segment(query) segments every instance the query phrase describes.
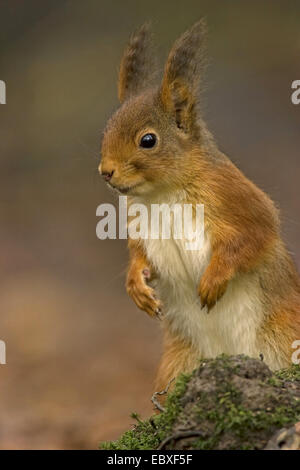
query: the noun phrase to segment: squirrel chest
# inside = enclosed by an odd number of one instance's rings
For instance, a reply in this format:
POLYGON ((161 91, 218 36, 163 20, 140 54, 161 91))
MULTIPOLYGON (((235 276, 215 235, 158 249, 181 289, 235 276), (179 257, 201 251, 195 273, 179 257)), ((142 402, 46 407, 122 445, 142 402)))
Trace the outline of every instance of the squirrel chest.
POLYGON ((202 248, 196 251, 186 250, 184 241, 171 238, 167 240, 143 240, 147 256, 153 265, 158 276, 154 283, 155 288, 163 304, 163 323, 167 322, 168 327, 173 333, 191 344, 196 350, 200 357, 213 357, 221 353, 234 354, 244 353, 257 358, 262 351, 258 339, 258 329, 263 320, 262 309, 260 305, 260 290, 259 283, 254 274, 249 274, 237 277, 230 283, 224 296, 208 314, 205 307, 202 311, 200 301, 197 291, 197 285, 210 261, 211 255, 211 244, 208 236, 206 235, 202 248))

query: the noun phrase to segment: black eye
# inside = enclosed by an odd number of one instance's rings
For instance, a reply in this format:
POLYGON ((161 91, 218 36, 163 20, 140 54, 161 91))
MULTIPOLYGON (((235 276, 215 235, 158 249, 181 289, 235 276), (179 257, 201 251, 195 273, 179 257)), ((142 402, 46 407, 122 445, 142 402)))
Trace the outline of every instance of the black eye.
POLYGON ((148 133, 143 136, 140 141, 140 146, 143 148, 152 148, 155 146, 157 139, 154 133, 148 133))

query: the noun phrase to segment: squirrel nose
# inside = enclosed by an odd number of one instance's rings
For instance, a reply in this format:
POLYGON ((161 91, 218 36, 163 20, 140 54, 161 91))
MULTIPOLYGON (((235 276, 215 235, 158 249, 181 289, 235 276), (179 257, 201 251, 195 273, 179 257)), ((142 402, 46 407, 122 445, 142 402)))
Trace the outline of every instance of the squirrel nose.
POLYGON ((114 173, 114 170, 110 171, 112 172, 105 171, 101 171, 103 172, 101 173, 105 180, 105 181, 109 182, 111 179, 114 173))

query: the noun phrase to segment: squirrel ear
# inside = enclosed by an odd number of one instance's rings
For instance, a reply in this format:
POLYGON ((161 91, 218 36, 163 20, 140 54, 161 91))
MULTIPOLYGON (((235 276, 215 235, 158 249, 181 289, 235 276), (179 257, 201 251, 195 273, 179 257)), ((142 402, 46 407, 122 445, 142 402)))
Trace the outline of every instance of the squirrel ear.
POLYGON ((198 22, 189 30, 184 33, 175 43, 169 54, 166 64, 162 83, 160 93, 162 103, 166 111, 173 113, 178 127, 182 129, 186 132, 192 132, 195 123, 197 118, 197 103, 199 96, 199 85, 204 72, 207 29, 206 23, 203 19, 198 22))
POLYGON ((132 35, 123 54, 120 66, 118 88, 118 94, 120 102, 123 102, 131 96, 137 94, 145 88, 150 83, 153 76, 153 72, 155 63, 151 49, 151 42, 150 23, 145 23, 132 35))

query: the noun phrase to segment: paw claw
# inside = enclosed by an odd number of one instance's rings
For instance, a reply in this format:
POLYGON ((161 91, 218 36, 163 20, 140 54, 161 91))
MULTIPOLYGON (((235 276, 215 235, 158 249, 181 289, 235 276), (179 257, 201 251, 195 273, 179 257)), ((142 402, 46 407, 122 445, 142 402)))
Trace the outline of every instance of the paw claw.
POLYGON ((151 274, 150 269, 146 268, 141 271, 136 270, 128 276, 127 281, 127 293, 133 300, 137 306, 139 308, 147 313, 152 317, 156 316, 160 319, 162 312, 160 307, 160 303, 155 294, 154 290, 147 284, 146 280, 151 278, 151 274))
POLYGON ((155 313, 160 319, 162 316, 162 312, 161 308, 157 308, 155 311, 155 313))
POLYGON ((221 284, 217 284, 214 279, 208 280, 202 278, 198 289, 198 293, 200 298, 201 306, 201 311, 207 306, 207 315, 212 310, 220 298, 222 297, 226 290, 227 285, 227 281, 221 284))

